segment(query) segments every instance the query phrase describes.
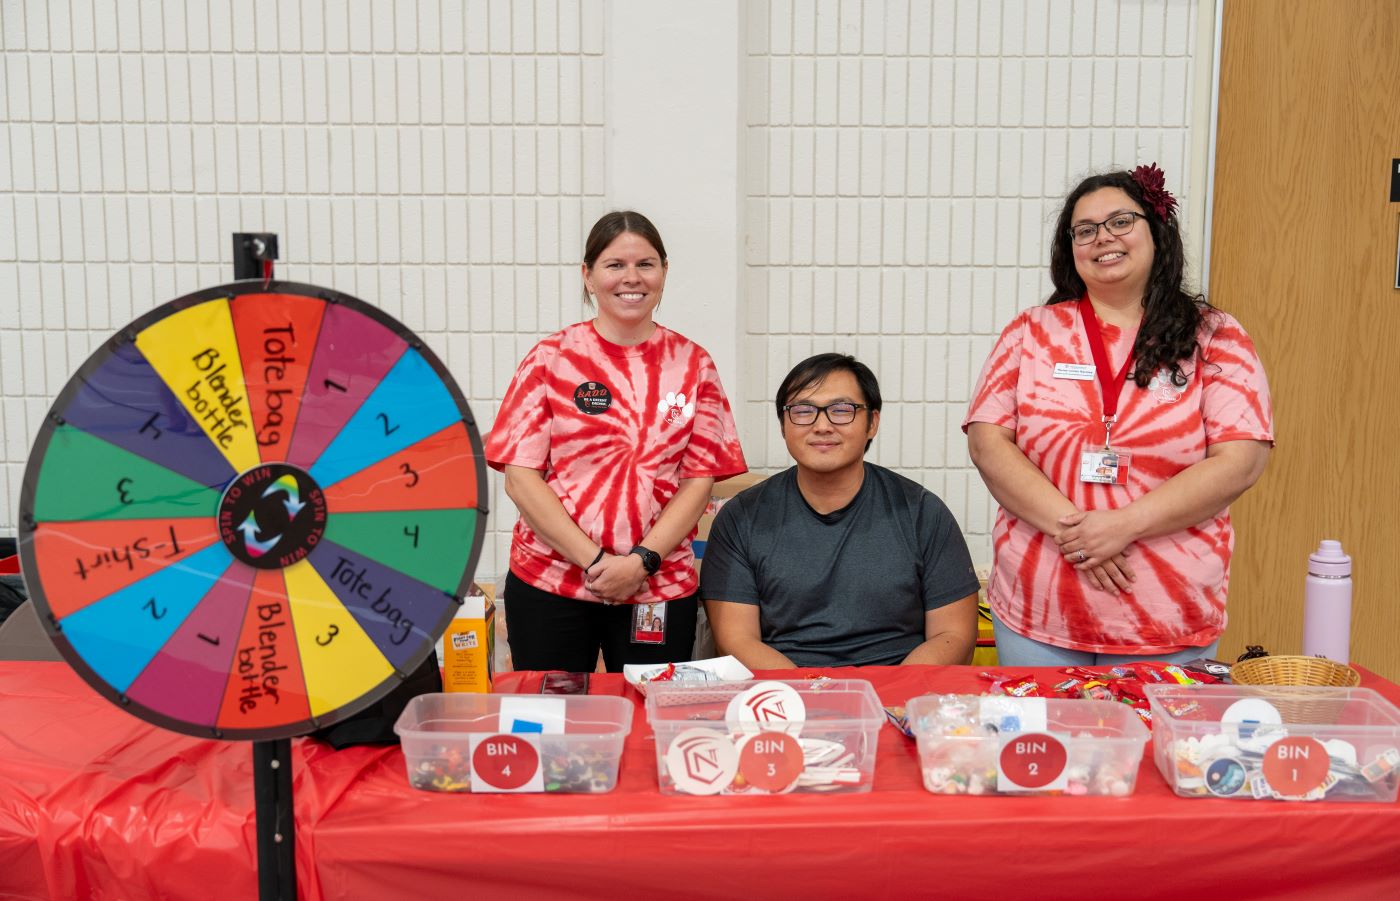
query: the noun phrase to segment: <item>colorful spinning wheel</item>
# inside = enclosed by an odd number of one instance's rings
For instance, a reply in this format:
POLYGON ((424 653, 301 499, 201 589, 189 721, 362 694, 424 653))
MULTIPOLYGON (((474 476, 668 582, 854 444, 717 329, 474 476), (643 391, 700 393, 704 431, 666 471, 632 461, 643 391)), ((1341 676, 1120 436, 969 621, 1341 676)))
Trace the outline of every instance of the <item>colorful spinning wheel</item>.
POLYGON ((387 693, 426 658, 466 592, 479 557, 485 528, 483 447, 470 410, 442 363, 405 326, 357 299, 312 285, 244 282, 202 291, 167 303, 138 320, 96 352, 62 391, 40 432, 27 467, 21 499, 21 560, 41 620, 64 656, 98 691, 144 719, 175 731, 229 739, 282 739, 342 720, 387 693))

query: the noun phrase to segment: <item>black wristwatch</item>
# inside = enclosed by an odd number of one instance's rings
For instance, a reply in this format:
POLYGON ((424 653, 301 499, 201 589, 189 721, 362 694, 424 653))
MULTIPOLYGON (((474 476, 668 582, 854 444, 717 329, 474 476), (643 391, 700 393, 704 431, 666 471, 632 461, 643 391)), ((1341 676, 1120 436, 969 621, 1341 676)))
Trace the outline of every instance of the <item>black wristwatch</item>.
POLYGON ((659 570, 662 560, 659 554, 641 545, 637 545, 631 549, 630 554, 635 554, 640 556, 642 560, 644 568, 649 576, 654 574, 659 570))

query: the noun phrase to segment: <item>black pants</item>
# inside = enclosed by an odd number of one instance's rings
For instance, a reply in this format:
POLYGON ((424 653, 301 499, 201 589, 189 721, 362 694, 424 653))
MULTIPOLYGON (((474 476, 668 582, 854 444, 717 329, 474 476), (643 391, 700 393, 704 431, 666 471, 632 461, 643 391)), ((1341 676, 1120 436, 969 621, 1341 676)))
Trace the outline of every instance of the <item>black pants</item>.
POLYGON ((667 602, 665 643, 658 644, 632 643, 634 605, 608 605, 558 596, 526 584, 512 572, 507 575, 504 588, 505 614, 513 665, 516 670, 561 670, 573 672, 593 672, 601 648, 608 672, 620 672, 624 664, 668 663, 691 660, 696 631, 698 595, 667 602))

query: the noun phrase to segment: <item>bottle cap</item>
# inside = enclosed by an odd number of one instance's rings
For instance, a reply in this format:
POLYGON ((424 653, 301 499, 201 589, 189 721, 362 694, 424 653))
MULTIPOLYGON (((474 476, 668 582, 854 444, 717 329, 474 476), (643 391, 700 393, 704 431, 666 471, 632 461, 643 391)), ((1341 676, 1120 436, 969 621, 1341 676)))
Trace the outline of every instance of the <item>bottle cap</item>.
POLYGON ((1341 542, 1334 540, 1322 540, 1318 550, 1309 556, 1309 573, 1313 575, 1337 577, 1349 577, 1352 572, 1352 565, 1351 558, 1343 552, 1341 542))

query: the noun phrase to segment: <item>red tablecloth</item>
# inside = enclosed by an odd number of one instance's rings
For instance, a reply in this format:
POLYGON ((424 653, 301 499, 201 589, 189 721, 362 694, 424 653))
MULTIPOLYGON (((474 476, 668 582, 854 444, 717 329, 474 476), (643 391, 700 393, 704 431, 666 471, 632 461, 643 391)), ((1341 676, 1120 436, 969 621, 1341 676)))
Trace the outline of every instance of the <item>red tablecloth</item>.
MULTIPOLYGON (((922 897, 937 896, 1066 898, 1138 896, 1400 897, 1400 804, 1294 803, 1180 799, 1172 795, 1147 756, 1134 795, 1128 798, 933 796, 921 788, 914 743, 886 726, 881 731, 874 790, 867 794, 707 798, 664 796, 657 791, 654 743, 639 704, 616 790, 599 796, 438 794, 410 789, 399 748, 355 748, 335 753, 316 741, 294 741, 297 869, 302 898, 422 899, 483 894, 489 897, 922 897)), ((64 663, 0 663, 0 898, 252 898, 257 894, 250 745, 199 740, 156 729, 119 711, 88 688, 64 663)), ((869 679, 888 705, 931 691, 980 691, 986 686, 969 667, 824 669, 831 676, 869 679)), ((539 674, 503 675, 497 690, 536 691, 539 674)), ((616 676, 597 676, 593 691, 640 698, 616 676)), ((1400 703, 1400 688, 1368 673, 1363 681, 1400 703)))

